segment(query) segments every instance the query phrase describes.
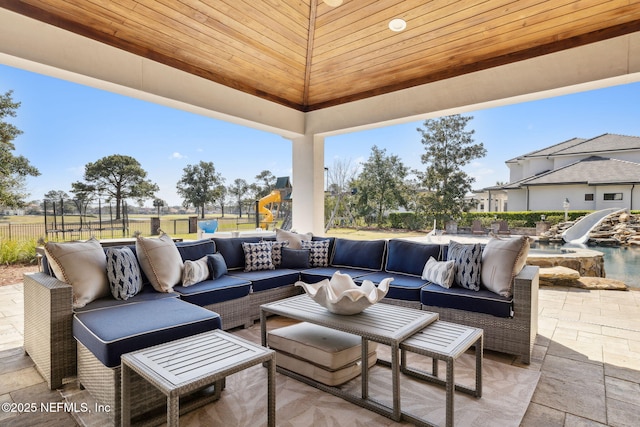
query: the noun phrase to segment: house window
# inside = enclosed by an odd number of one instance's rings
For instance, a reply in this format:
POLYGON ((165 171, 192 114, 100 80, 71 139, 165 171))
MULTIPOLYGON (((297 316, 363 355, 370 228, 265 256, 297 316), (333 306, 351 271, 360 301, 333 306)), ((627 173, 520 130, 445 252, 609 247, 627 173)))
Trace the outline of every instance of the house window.
POLYGON ((623 200, 623 194, 621 193, 604 193, 603 198, 603 200, 608 201, 612 201, 617 200, 615 201, 622 200, 623 200))
POLYGON ((484 209, 484 203, 481 203, 479 206, 479 210, 483 211, 484 209))
POLYGON ((587 201, 594 201, 594 193, 586 193, 584 196, 584 200, 587 201))

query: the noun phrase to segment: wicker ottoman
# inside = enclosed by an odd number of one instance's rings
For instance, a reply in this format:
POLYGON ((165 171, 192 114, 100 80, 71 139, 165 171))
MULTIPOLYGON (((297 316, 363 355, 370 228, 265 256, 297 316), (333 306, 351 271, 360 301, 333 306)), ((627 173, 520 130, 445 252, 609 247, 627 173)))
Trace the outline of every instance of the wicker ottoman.
MULTIPOLYGON (((269 347, 276 350, 276 366, 315 380, 329 386, 336 386, 344 383, 358 376, 361 372, 361 338, 358 336, 305 322, 277 329, 269 332, 268 339, 269 347)), ((369 350, 368 363, 370 367, 376 363, 377 357, 376 349, 377 343, 369 342, 369 350)))

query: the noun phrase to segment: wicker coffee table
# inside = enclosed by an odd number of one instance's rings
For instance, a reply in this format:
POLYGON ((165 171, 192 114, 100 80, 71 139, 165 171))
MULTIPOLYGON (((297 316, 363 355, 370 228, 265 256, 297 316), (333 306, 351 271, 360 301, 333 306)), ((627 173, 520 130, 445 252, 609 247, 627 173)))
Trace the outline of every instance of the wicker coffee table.
MULTIPOLYGON (((214 400, 219 398, 226 377, 255 365, 264 363, 268 370, 268 426, 275 427, 275 352, 220 330, 215 330, 122 355, 122 426, 130 426, 130 380, 131 372, 135 372, 154 386, 167 397, 167 426, 179 426, 179 398, 184 395, 201 389, 209 385, 215 384, 214 400)), ((209 398, 205 404, 213 399, 209 398)), ((197 404, 192 407, 202 406, 197 404)))
MULTIPOLYGON (((453 323, 441 321, 436 321, 401 343, 401 371, 416 378, 446 386, 446 427, 454 426, 454 390, 466 393, 479 398, 482 394, 483 337, 483 330, 453 323), (475 346, 475 388, 471 388, 455 383, 454 366, 455 360, 468 350, 471 346, 475 346), (432 368, 431 373, 407 367, 406 352, 411 352, 432 358, 432 368), (438 377, 438 359, 446 362, 446 375, 444 381, 438 377)), ((409 414, 403 414, 406 419, 417 425, 432 425, 427 422, 409 414)))
POLYGON ((338 315, 332 313, 312 300, 308 295, 304 294, 278 301, 261 305, 261 327, 262 345, 267 346, 266 318, 268 314, 274 314, 315 324, 357 335, 362 338, 361 351, 361 360, 368 360, 368 340, 391 346, 392 407, 371 398, 368 391, 368 363, 361 363, 361 396, 352 394, 341 388, 329 386, 281 367, 277 367, 277 371, 360 406, 400 422, 402 415, 400 401, 400 365, 399 348, 402 341, 438 319, 438 314, 410 308, 381 303, 376 304, 355 315, 338 315))

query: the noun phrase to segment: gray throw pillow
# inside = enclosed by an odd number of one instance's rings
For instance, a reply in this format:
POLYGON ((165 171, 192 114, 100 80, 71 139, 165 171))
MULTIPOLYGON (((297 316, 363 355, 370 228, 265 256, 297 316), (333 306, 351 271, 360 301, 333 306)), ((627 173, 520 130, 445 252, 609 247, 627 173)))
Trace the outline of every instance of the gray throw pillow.
POLYGON ((204 281, 208 279, 210 275, 208 264, 208 256, 205 256, 195 261, 189 260, 184 261, 182 277, 182 286, 187 287, 204 281))

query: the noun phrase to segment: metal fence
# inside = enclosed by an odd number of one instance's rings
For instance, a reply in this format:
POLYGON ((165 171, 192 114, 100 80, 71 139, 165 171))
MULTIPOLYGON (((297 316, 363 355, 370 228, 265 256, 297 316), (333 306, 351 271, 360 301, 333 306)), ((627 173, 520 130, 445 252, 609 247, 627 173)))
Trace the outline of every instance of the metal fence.
MULTIPOLYGON (((112 239, 132 237, 137 235, 148 236, 158 235, 158 229, 172 235, 184 235, 197 233, 197 222, 199 218, 193 216, 188 218, 170 219, 157 218, 143 219, 129 219, 124 224, 120 221, 91 221, 75 222, 67 220, 62 227, 59 221, 55 226, 49 220, 46 226, 44 222, 38 223, 0 223, 0 239, 19 241, 37 240, 41 238, 50 241, 60 241, 83 240, 93 237, 100 239, 112 239)), ((255 228, 255 215, 247 216, 240 218, 231 217, 223 218, 216 218, 219 222, 218 231, 229 231, 255 228)))
POLYGON ((196 232, 189 218, 164 220, 155 218, 142 220, 129 220, 127 224, 117 223, 111 224, 104 222, 86 222, 80 223, 68 222, 62 227, 53 227, 49 223, 46 227, 44 223, 0 223, 0 238, 6 240, 20 241, 37 240, 41 238, 50 241, 61 241, 82 240, 94 237, 98 239, 125 238, 137 235, 147 236, 158 235, 158 228, 169 234, 182 235, 196 232))

